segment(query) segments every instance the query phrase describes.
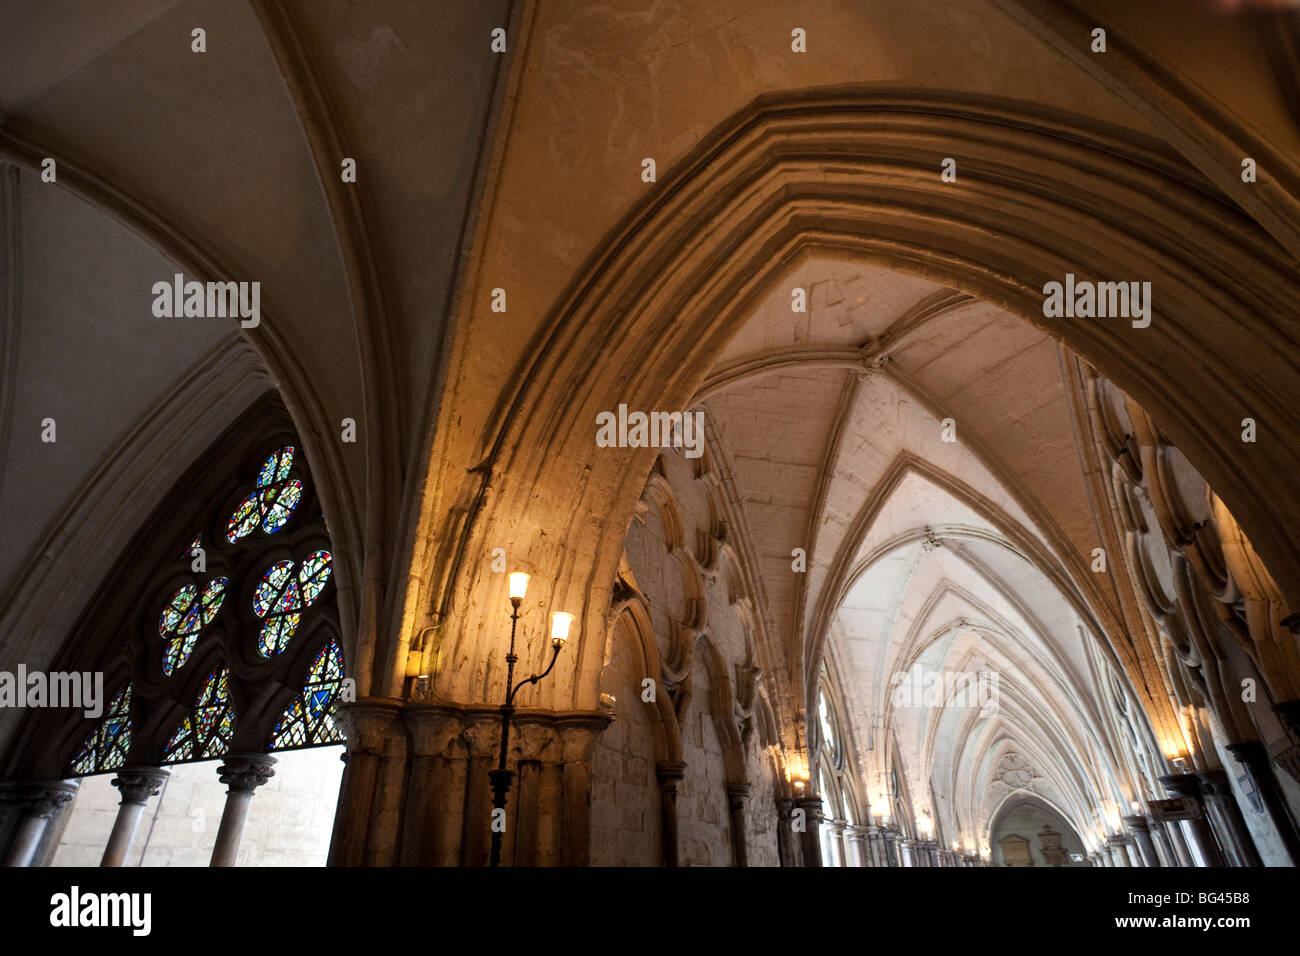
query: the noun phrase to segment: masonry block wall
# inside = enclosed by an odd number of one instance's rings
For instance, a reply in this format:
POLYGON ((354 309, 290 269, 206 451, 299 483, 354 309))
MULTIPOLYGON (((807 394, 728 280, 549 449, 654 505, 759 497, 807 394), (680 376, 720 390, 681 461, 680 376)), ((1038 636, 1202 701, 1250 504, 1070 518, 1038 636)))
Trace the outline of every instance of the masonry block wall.
POLYGON ((762 738, 744 690, 748 674, 756 673, 754 642, 746 611, 751 604, 731 555, 721 553, 726 534, 717 484, 708 459, 686 459, 678 448, 662 453, 625 540, 625 577, 639 593, 653 632, 653 647, 646 647, 630 627, 613 627, 599 690, 616 698, 614 724, 597 740, 592 801, 592 859, 598 865, 662 865, 665 861, 665 812, 674 813, 667 832, 676 832, 677 863, 684 866, 734 865, 737 858, 735 826, 743 827, 745 861, 750 865, 777 865, 775 788, 765 748, 776 743, 762 738), (684 774, 664 792, 657 767, 664 761, 684 763, 684 774), (736 790, 750 788, 739 810, 735 804, 736 790), (667 753, 664 741, 675 741, 679 751, 667 753), (671 700, 670 708, 660 706, 661 695, 671 700), (646 679, 654 681, 650 701, 646 679))

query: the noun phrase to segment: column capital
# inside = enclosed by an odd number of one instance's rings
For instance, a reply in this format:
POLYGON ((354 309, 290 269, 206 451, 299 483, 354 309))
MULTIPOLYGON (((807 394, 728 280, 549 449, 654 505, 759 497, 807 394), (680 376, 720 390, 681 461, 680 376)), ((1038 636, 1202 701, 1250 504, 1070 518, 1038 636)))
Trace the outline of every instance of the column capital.
POLYGON ((252 793, 257 787, 266 783, 274 774, 273 766, 276 759, 266 754, 227 754, 218 768, 219 781, 229 786, 227 793, 252 793))
POLYGON ((730 804, 733 809, 738 808, 743 808, 746 802, 752 793, 752 786, 746 783, 729 783, 726 788, 730 804))
POLYGON ((0 791, 0 804, 18 807, 29 817, 46 818, 57 813, 71 801, 79 789, 79 783, 75 781, 38 781, 29 783, 9 784, 0 791))
POLYGON ((1149 824, 1145 816, 1139 815, 1131 815, 1122 817, 1122 822, 1131 829, 1149 833, 1149 824))
POLYGON ((808 822, 814 822, 819 823, 824 819, 822 815, 823 803, 822 798, 818 795, 807 795, 796 799, 795 804, 800 808, 805 810, 808 818, 808 822))
POLYGON ((1269 760, 1267 748, 1262 742, 1255 740, 1226 744, 1225 748, 1238 762, 1249 769, 1262 768, 1267 767, 1269 760))
POLYGON ((1201 801, 1201 785, 1196 773, 1176 773, 1159 777, 1159 781, 1172 796, 1183 798, 1191 798, 1201 801))
POLYGON ((363 698, 352 702, 337 702, 335 709, 335 720, 345 735, 348 753, 365 753, 377 756, 383 756, 393 735, 402 705, 401 701, 385 698, 363 698))
POLYGON ((412 756, 446 756, 452 743, 462 731, 464 710, 457 706, 424 701, 409 702, 402 708, 401 716, 406 726, 411 744, 412 756))
POLYGON ((661 787, 670 784, 675 786, 678 781, 684 779, 687 767, 685 763, 680 761, 662 761, 655 764, 656 777, 661 787))
POLYGON ((1227 774, 1223 769, 1197 771, 1196 775, 1201 786, 1203 794, 1210 796, 1223 794, 1224 795, 1230 794, 1230 787, 1227 774))
POLYGON ((144 805, 150 797, 156 795, 170 774, 170 770, 155 768, 122 768, 110 783, 121 792, 120 805, 144 805))
POLYGON ((555 715, 554 724, 562 743, 563 758, 566 763, 574 761, 590 762, 594 757, 597 740, 613 720, 613 715, 604 711, 574 711, 555 715))

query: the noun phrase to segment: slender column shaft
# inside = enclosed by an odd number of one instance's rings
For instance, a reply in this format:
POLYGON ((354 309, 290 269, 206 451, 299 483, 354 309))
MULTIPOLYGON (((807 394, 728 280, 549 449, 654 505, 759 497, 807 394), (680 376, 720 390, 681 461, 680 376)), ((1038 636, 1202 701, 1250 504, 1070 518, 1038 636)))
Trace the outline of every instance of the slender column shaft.
POLYGON ((1145 817, 1136 814, 1124 817, 1123 821, 1132 835, 1142 863, 1146 867, 1159 867, 1160 863, 1154 848, 1148 823, 1145 817))
POLYGON ((1235 796, 1232 792, 1226 771, 1221 770, 1198 772, 1198 778, 1207 807, 1214 807, 1218 812, 1227 845, 1233 857, 1232 863, 1237 866, 1254 867, 1263 865, 1235 796))
POLYGON ((1107 848, 1109 851, 1113 866, 1118 867, 1129 867, 1132 865, 1128 855, 1123 840, 1112 837, 1107 842, 1107 848))
POLYGON ((819 835, 819 830, 822 819, 822 800, 819 796, 801 797, 795 801, 798 808, 805 811, 802 838, 803 861, 804 867, 823 867, 819 835))
POLYGON ((900 857, 899 836, 898 827, 886 824, 881 827, 883 841, 886 859, 886 865, 890 867, 899 867, 903 864, 900 857))
POLYGON ((677 801, 677 788, 679 781, 684 778, 686 767, 684 762, 667 761, 656 764, 656 774, 659 784, 661 799, 661 828, 663 859, 664 867, 677 867, 679 863, 679 847, 677 801))
POLYGON ((1180 773, 1161 777, 1160 782, 1172 796, 1196 800, 1199 816, 1186 821, 1188 825, 1187 829, 1202 859, 1211 867, 1222 867, 1226 865, 1213 833, 1206 819, 1204 802, 1199 780, 1194 773, 1180 773))
POLYGON ((233 754, 227 756, 218 770, 220 782, 228 785, 227 796, 210 863, 211 867, 229 867, 235 865, 247 819, 248 812, 255 789, 269 780, 274 774, 273 766, 275 759, 265 754, 233 754))
POLYGON ((745 805, 752 791, 748 784, 738 783, 727 786, 730 810, 734 865, 738 867, 748 867, 745 825, 745 805))
POLYGON ((777 838, 777 845, 779 862, 782 867, 791 867, 796 865, 792 827, 792 815, 794 800, 787 798, 778 798, 776 802, 778 819, 777 838))
POLYGON ((101 867, 120 867, 124 865, 131 851, 138 825, 149 798, 158 793, 169 775, 169 771, 160 769, 124 769, 117 774, 111 783, 121 791, 121 799, 117 816, 101 862, 101 867))

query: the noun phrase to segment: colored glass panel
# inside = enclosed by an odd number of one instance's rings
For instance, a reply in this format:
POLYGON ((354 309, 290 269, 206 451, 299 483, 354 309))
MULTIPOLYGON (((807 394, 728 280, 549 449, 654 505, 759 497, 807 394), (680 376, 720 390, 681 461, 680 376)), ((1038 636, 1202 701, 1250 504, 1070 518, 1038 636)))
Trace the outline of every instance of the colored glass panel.
POLYGON ((114 696, 105 715, 90 733, 72 759, 69 771, 71 775, 83 775, 115 769, 124 765, 132 737, 132 723, 129 716, 132 693, 131 685, 127 685, 114 696))
POLYGON ((274 533, 286 524, 302 497, 303 486, 301 481, 289 478, 295 454, 294 446, 285 446, 267 459, 259 471, 254 489, 240 504, 227 523, 227 538, 232 544, 250 534, 259 526, 267 533, 274 533))
POLYGON ((269 658, 281 654, 292 638, 301 619, 303 611, 317 599, 325 587, 332 570, 332 555, 325 549, 308 554, 294 576, 294 563, 290 561, 277 562, 266 571, 253 596, 253 611, 265 619, 259 635, 258 649, 262 656, 269 658))
POLYGON ((271 750, 321 745, 343 741, 344 737, 334 721, 334 705, 342 686, 342 653, 336 640, 331 640, 315 657, 309 669, 308 679, 302 690, 287 707, 273 730, 269 746, 271 750))
POLYGON ((228 577, 216 577, 206 585, 197 601, 198 589, 192 585, 186 585, 179 589, 163 612, 159 626, 160 633, 166 640, 163 650, 162 670, 168 677, 187 662, 195 645, 198 634, 202 629, 214 620, 223 603, 228 577))
POLYGON ((204 759, 222 755, 227 752, 233 733, 233 709, 229 698, 227 669, 220 667, 211 672, 197 696, 193 709, 178 724, 165 747, 163 762, 168 763, 194 759, 204 759))

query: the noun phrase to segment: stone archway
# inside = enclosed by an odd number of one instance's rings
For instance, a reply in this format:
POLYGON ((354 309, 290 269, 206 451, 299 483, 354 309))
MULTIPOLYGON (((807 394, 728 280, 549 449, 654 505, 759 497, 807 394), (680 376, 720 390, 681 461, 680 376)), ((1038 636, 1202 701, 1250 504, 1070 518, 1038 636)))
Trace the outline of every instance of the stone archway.
MULTIPOLYGON (((580 270, 498 401, 492 424, 445 524, 424 531, 441 545, 424 578, 447 583, 437 640, 424 649, 425 660, 446 662, 435 677, 437 693, 454 700, 483 699, 496 677, 482 612, 504 601, 502 584, 472 557, 510 541, 521 563, 551 587, 541 604, 582 611, 582 634, 603 636, 622 535, 653 459, 654 449, 593 449, 596 415, 624 403, 636 410, 686 407, 757 296, 806 255, 829 254, 920 275, 1001 306, 1070 346, 1142 403, 1210 481, 1247 531, 1294 605, 1300 605, 1300 548, 1284 531, 1300 514, 1289 485, 1300 451, 1265 442, 1252 447, 1251 468, 1240 468, 1240 421, 1290 422, 1285 396, 1300 384, 1300 372, 1284 359, 1296 326, 1284 305, 1300 296, 1293 264, 1267 232, 1228 204, 1195 170, 1154 143, 1071 117, 984 98, 901 91, 828 90, 758 101, 716 131, 608 236, 600 252, 580 270), (1065 275, 1152 281, 1156 306, 1151 327, 1136 330, 1126 321, 1052 319, 1042 316, 1042 286, 1065 275), (938 160, 958 150, 969 178, 957 189, 939 181, 938 160)), ((565 659, 539 703, 553 708, 593 708, 601 640, 587 640, 565 659)))

